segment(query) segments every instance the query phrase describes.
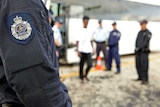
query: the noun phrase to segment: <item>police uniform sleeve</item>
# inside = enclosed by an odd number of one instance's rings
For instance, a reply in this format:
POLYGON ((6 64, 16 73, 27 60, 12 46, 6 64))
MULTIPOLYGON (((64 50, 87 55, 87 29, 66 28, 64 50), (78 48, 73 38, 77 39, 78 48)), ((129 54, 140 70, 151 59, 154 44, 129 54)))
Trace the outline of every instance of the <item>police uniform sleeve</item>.
POLYGON ((58 39, 58 31, 57 30, 53 28, 54 34, 54 39, 58 39))
MULTIPOLYGON (((41 33, 39 30, 41 26, 42 25, 36 25, 40 23, 40 21, 36 21, 33 19, 39 18, 39 19, 44 17, 42 14, 44 15, 44 12, 41 11, 41 15, 40 15, 37 15, 37 14, 39 11, 33 8, 28 9, 28 10, 24 8, 20 9, 16 10, 18 11, 12 11, 15 10, 21 7, 20 5, 12 6, 10 6, 8 5, 10 3, 14 3, 16 1, 5 1, 9 3, 8 4, 7 3, 9 9, 13 9, 8 12, 4 13, 6 14, 5 17, 3 17, 5 21, 6 28, 3 32, 3 35, 1 35, 1 46, 2 54, 4 55, 5 59, 5 64, 6 64, 8 68, 7 69, 11 72, 15 72, 29 67, 35 65, 43 63, 42 53, 40 47, 39 43, 37 39, 41 33), (36 14, 36 16, 37 17, 33 16, 33 14, 36 14)), ((23 1, 18 2, 23 6, 25 5, 25 2, 23 1)), ((43 20, 41 23, 45 23, 43 20)), ((0 23, 3 24, 4 26, 4 23, 0 23)))
POLYGON ((108 41, 108 45, 110 48, 111 44, 110 46, 111 36, 111 32, 109 32, 108 41))
POLYGON ((4 6, 0 5, 0 33, 1 37, 0 42, 0 53, 5 70, 5 75, 9 84, 16 93, 18 97, 23 103, 27 107, 52 107, 50 106, 59 107, 65 107, 66 100, 62 86, 60 84, 58 69, 58 63, 57 58, 55 52, 55 46, 53 41, 53 37, 52 30, 49 25, 48 16, 48 12, 42 3, 42 0, 0 0, 0 4, 3 1, 4 6))

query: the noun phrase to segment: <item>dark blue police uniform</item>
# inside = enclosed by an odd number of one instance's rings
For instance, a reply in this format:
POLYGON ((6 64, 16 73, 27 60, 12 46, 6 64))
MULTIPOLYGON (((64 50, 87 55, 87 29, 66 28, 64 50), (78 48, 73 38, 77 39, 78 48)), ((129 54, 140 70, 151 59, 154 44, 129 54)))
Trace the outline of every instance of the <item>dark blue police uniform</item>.
MULTIPOLYGON (((148 58, 150 50, 149 47, 150 40, 152 36, 151 32, 147 29, 143 30, 140 30, 138 33, 138 35, 136 40, 136 44, 135 48, 136 47, 135 51, 136 61, 136 67, 138 75, 138 79, 136 80, 142 80, 142 84, 147 84, 148 82, 148 73, 149 63, 148 58)), ((143 20, 145 21, 140 22, 143 23, 147 23, 147 21, 143 20)))
POLYGON ((118 43, 120 39, 121 34, 116 28, 114 31, 113 29, 110 33, 108 41, 109 50, 108 53, 108 70, 111 70, 112 66, 112 62, 113 58, 115 59, 117 68, 117 72, 120 72, 120 59, 119 52, 118 43))
POLYGON ((60 81, 58 70, 58 63, 57 58, 55 52, 55 48, 53 34, 51 27, 49 25, 48 16, 48 12, 41 0, 0 0, 0 14, 1 12, 0 19, 0 103, 3 104, 8 103, 8 105, 13 104, 13 107, 19 107, 15 105, 19 105, 21 107, 71 107, 71 101, 67 93, 67 89, 60 81))

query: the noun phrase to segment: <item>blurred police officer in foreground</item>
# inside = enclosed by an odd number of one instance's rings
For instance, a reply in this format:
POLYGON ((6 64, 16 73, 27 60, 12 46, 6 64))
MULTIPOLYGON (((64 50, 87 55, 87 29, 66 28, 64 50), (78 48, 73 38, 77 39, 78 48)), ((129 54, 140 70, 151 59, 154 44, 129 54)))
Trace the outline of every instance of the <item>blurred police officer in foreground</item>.
POLYGON ((138 75, 138 77, 137 81, 141 81, 142 79, 142 84, 147 84, 148 82, 148 67, 149 63, 148 60, 148 56, 150 51, 149 46, 149 44, 151 37, 152 34, 151 33, 147 28, 147 22, 148 24, 147 20, 142 20, 140 23, 141 29, 138 34, 136 41, 136 47, 135 51, 136 59, 136 67, 138 75))
POLYGON ((60 81, 58 70, 58 64, 57 58, 55 52, 55 48, 53 34, 51 27, 49 25, 48 12, 43 4, 41 0, 0 0, 0 14, 1 12, 0 19, 0 104, 4 107, 72 107, 71 102, 67 93, 67 89, 60 81))
POLYGON ((112 66, 112 62, 113 58, 115 59, 116 63, 117 70, 116 74, 119 74, 120 72, 120 60, 119 49, 118 44, 120 43, 118 43, 120 39, 121 35, 121 34, 117 29, 117 25, 115 21, 112 25, 113 27, 113 29, 110 33, 108 41, 109 50, 108 53, 108 70, 111 70, 112 66))
POLYGON ((103 51, 103 54, 106 67, 107 67, 107 54, 106 43, 105 43, 108 38, 108 34, 107 30, 103 28, 102 21, 102 19, 101 19, 99 20, 98 21, 99 27, 97 27, 93 33, 93 37, 95 42, 96 42, 96 50, 97 58, 100 54, 100 51, 103 51))

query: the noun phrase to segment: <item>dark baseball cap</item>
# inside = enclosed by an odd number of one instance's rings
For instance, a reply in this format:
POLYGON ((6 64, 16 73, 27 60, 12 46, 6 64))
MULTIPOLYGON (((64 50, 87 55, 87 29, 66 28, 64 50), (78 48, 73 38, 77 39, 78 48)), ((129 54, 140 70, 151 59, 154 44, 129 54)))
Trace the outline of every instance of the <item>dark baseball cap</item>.
POLYGON ((143 24, 147 24, 149 22, 145 19, 143 20, 141 20, 140 22, 141 26, 143 24))
POLYGON ((60 22, 58 23, 63 24, 63 19, 59 17, 56 17, 55 20, 55 22, 60 22))
POLYGON ((89 16, 83 16, 83 20, 89 20, 90 19, 89 16))
POLYGON ((100 19, 99 18, 98 23, 100 23, 104 20, 100 19))
POLYGON ((113 22, 112 25, 117 25, 117 23, 115 22, 113 22))

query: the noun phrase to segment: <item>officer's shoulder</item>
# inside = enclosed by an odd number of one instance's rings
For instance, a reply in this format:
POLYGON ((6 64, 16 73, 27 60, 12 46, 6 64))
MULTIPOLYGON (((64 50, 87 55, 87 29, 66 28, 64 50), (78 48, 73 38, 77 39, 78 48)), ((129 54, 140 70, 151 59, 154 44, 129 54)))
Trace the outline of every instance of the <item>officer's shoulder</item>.
POLYGON ((55 27, 54 27, 51 29, 55 32, 53 33, 58 33, 58 29, 55 27))
POLYGON ((148 30, 148 33, 152 34, 150 30, 146 29, 148 30))
POLYGON ((117 32, 121 34, 121 33, 118 29, 117 32))
POLYGON ((151 30, 146 29, 148 30, 146 30, 148 38, 151 38, 152 34, 150 31, 151 30))
POLYGON ((151 31, 147 29, 146 32, 151 35, 152 35, 151 31))

